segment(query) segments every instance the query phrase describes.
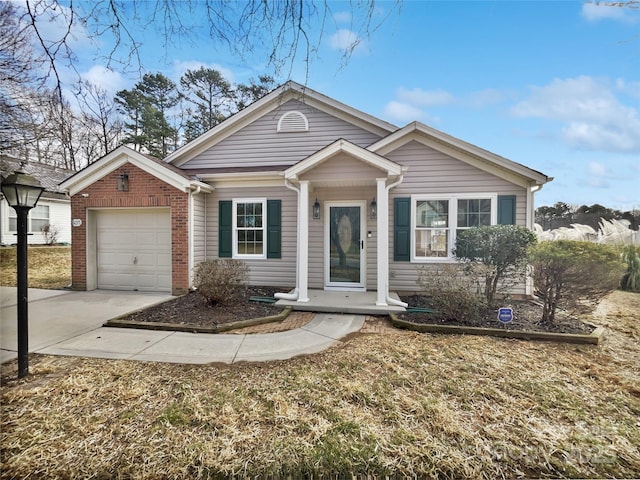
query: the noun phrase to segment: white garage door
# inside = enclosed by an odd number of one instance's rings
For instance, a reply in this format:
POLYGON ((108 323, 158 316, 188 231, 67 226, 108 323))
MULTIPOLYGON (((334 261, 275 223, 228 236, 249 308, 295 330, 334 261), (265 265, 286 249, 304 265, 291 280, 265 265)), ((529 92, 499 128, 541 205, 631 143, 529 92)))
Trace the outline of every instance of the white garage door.
POLYGON ((171 292, 171 222, 169 209, 147 209, 143 210, 106 210, 97 212, 96 222, 97 234, 97 286, 101 289, 130 290, 160 292, 171 292))

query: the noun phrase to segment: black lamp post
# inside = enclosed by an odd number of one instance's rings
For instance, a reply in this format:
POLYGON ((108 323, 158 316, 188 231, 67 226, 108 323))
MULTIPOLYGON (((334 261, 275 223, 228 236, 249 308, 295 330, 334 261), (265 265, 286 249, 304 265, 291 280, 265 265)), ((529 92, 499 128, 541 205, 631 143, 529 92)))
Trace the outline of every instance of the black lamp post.
POLYGON ((19 169, 1 182, 1 190, 8 204, 16 211, 17 217, 17 309, 18 361, 18 378, 28 375, 28 294, 27 229, 28 211, 35 207, 40 196, 44 189, 39 181, 19 169))

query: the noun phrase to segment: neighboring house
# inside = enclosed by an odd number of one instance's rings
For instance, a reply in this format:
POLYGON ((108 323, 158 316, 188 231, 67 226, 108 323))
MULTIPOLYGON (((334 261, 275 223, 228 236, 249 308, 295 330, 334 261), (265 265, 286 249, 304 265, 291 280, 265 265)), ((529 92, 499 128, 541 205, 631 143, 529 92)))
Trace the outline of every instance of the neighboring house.
MULTIPOLYGON (((458 231, 476 225, 507 223, 533 227, 534 209, 533 195, 550 177, 417 122, 399 128, 290 81, 161 161, 122 146, 61 184, 72 197, 72 228, 73 282, 74 289, 132 289, 183 293, 189 290, 193 267, 205 259, 228 258, 243 259, 249 267, 251 284, 283 287, 283 298, 306 302, 309 289, 375 291, 378 306, 396 303, 388 293, 417 291, 417 267, 452 261, 451 251, 458 231)), ((529 293, 524 283, 516 293, 529 293)))
MULTIPOLYGON (((53 240, 57 243, 71 243, 71 208, 69 196, 59 188, 59 184, 75 172, 59 168, 38 162, 23 162, 16 158, 0 155, 0 174, 3 179, 20 169, 37 179, 45 189, 42 194, 35 208, 30 210, 28 218, 28 235, 27 240, 29 244, 44 244, 49 243, 53 240), (43 229, 47 231, 46 235, 43 229)), ((17 243, 16 235, 17 219, 15 210, 8 205, 4 197, 0 194, 0 244, 9 245, 17 243)))

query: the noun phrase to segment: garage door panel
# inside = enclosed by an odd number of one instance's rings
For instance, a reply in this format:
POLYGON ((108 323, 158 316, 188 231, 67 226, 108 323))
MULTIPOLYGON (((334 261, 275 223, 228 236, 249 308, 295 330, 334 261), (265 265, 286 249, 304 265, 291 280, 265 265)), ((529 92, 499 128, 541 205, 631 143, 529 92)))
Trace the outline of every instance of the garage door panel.
POLYGON ((98 288, 125 290, 154 291, 171 292, 171 230, 170 211, 166 209, 148 210, 106 210, 97 212, 97 280, 98 288))

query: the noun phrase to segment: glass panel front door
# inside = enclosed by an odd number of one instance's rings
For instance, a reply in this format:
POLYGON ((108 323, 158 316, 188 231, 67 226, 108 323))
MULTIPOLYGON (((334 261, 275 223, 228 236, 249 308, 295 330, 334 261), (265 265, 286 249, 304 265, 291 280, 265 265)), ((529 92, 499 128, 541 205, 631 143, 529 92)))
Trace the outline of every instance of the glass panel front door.
POLYGON ((363 269, 364 247, 362 232, 362 219, 361 215, 362 207, 358 205, 329 205, 328 210, 328 259, 328 277, 327 282, 328 286, 360 287, 364 286, 362 276, 363 269))

